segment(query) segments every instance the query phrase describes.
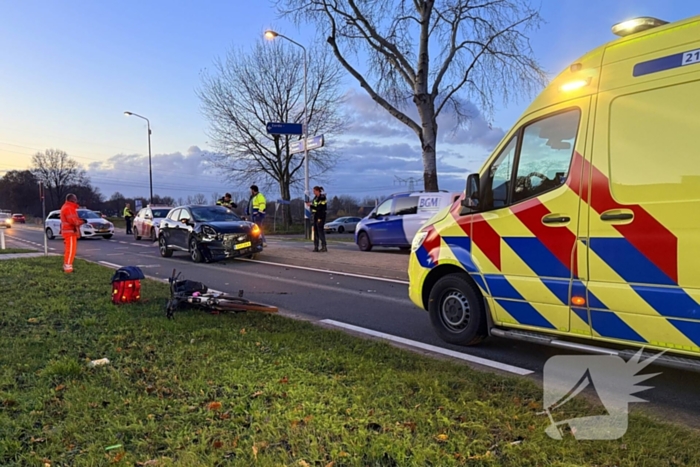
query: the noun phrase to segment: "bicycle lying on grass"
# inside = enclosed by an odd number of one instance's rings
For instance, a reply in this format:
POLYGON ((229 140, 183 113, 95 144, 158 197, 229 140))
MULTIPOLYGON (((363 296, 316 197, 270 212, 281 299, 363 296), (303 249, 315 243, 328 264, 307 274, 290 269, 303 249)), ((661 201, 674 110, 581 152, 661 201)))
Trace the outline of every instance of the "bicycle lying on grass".
POLYGON ((215 314, 222 312, 249 312, 247 311, 274 313, 278 312, 278 307, 252 302, 246 299, 242 298, 243 290, 240 291, 238 297, 233 296, 222 293, 210 291, 207 286, 200 282, 188 280, 179 280, 181 274, 174 269, 172 275, 168 280, 170 285, 170 297, 166 306, 166 315, 168 319, 174 318, 175 311, 184 308, 193 308, 205 310, 215 314))

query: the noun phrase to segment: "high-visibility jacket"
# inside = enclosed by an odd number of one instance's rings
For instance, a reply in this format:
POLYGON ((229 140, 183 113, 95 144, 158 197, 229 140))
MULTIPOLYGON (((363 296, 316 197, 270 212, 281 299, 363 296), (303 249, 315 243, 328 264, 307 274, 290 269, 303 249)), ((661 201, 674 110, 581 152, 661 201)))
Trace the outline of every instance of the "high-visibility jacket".
POLYGON ((248 213, 249 215, 260 214, 264 214, 266 209, 266 199, 262 193, 258 193, 251 197, 249 202, 248 213))
POLYGON ((233 200, 226 201, 224 197, 218 199, 216 203, 218 205, 224 206, 233 209, 237 208, 237 204, 233 202, 233 200))
POLYGON ((327 202, 325 194, 321 194, 315 197, 310 204, 310 209, 313 214, 314 220, 325 220, 326 216, 327 206, 327 202))
POLYGON ((134 213, 133 212, 130 208, 126 207, 125 207, 123 215, 124 218, 130 217, 134 217, 134 213))
POLYGON ((60 210, 61 230, 61 235, 64 237, 79 235, 80 231, 80 226, 85 222, 78 215, 77 211, 79 206, 78 204, 70 201, 66 201, 60 210))

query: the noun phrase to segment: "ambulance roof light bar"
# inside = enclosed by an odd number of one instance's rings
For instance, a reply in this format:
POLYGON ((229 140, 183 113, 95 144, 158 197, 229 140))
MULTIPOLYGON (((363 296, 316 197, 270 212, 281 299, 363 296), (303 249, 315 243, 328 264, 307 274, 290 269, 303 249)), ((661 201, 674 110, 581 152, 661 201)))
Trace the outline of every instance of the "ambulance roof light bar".
POLYGON ((639 32, 668 24, 668 22, 666 21, 651 17, 638 17, 615 24, 612 28, 613 34, 623 37, 639 32))

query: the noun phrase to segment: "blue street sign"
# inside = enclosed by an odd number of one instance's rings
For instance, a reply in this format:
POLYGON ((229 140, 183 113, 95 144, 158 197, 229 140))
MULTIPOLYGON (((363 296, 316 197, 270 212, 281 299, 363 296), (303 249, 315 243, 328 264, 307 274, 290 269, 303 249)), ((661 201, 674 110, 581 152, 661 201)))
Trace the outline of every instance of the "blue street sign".
MULTIPOLYGON (((324 146, 325 142, 324 135, 318 135, 307 139, 308 150, 316 149, 324 146)), ((290 153, 294 154, 304 152, 303 140, 290 143, 290 153)))
POLYGON ((303 131, 302 124, 290 123, 282 123, 268 122, 266 125, 266 129, 269 134, 288 135, 302 135, 303 131))

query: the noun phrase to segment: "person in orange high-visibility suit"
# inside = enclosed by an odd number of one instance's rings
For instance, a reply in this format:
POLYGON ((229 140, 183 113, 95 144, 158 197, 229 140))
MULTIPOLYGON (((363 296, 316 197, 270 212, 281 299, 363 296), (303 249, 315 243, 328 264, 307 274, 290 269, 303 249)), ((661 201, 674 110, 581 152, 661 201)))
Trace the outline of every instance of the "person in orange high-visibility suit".
POLYGON ((73 273, 73 263, 77 249, 77 241, 80 235, 80 226, 87 221, 80 218, 77 211, 79 206, 77 201, 77 196, 73 194, 68 194, 65 202, 60 211, 61 229, 61 235, 63 236, 65 248, 64 253, 64 262, 63 269, 65 273, 73 273))

